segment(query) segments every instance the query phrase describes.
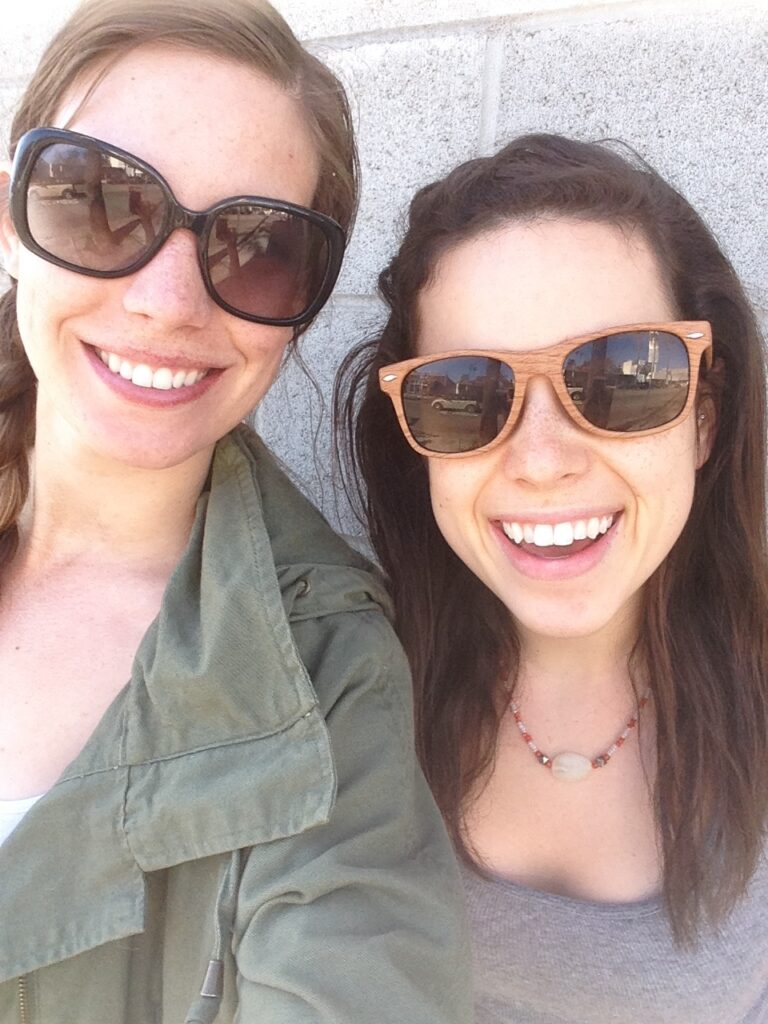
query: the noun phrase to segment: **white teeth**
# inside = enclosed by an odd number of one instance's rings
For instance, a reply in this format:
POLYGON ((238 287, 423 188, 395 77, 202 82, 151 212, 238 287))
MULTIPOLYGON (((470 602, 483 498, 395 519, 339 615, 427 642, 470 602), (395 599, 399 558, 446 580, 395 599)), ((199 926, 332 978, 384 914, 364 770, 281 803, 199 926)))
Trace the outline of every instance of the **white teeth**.
POLYGON ((568 547, 575 542, 589 538, 593 540, 608 531, 613 524, 614 515, 599 517, 592 517, 586 520, 569 521, 553 524, 506 522, 500 523, 505 535, 517 545, 523 542, 540 547, 549 547, 553 546, 568 547))
POLYGON ((150 389, 153 385, 153 371, 147 364, 139 364, 134 367, 131 379, 134 385, 150 389))
POLYGON ((553 543, 557 546, 568 546, 572 544, 574 540, 574 530, 571 523, 560 523, 555 525, 553 533, 553 543))
POLYGON ((156 389, 167 390, 172 389, 174 372, 167 368, 162 368, 155 371, 152 378, 152 387, 156 389))
POLYGON ((165 367, 154 368, 146 364, 134 364, 114 353, 110 353, 106 350, 96 349, 97 354, 101 360, 113 373, 131 381, 135 386, 160 390, 167 390, 195 385, 207 375, 208 370, 175 370, 165 367))
POLYGON ((552 526, 548 524, 537 524, 534 526, 533 545, 542 547, 552 546, 554 531, 552 526))

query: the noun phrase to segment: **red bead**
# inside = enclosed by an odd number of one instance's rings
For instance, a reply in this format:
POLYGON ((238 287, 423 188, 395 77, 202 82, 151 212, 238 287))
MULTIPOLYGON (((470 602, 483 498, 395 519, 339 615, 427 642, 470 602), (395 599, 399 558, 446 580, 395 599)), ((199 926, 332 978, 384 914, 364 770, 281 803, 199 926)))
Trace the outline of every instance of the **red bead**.
POLYGON ((620 747, 624 745, 625 739, 624 737, 618 737, 615 742, 616 747, 620 747))
POLYGON ((531 735, 527 732, 523 732, 522 734, 523 738, 526 742, 530 742, 532 739, 531 735))

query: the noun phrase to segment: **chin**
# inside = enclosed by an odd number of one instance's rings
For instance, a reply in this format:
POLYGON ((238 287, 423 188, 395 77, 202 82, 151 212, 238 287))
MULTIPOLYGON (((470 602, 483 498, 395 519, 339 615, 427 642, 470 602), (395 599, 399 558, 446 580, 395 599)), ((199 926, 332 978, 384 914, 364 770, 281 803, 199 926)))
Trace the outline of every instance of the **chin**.
POLYGON ((607 628, 615 629, 620 621, 624 621, 629 610, 625 605, 596 608, 550 607, 537 608, 523 605, 516 601, 514 607, 507 605, 519 630, 530 635, 555 640, 569 640, 584 639, 598 634, 607 628))
POLYGON ((570 640, 585 639, 600 633, 604 628, 608 626, 611 620, 589 620, 582 622, 556 622, 526 621, 516 618, 515 620, 519 628, 530 635, 544 639, 559 640, 570 640))
POLYGON ((90 446, 98 457, 126 468, 144 471, 169 469, 186 463, 205 452, 210 453, 217 439, 208 437, 191 439, 182 439, 177 436, 171 438, 147 437, 138 437, 132 438, 124 436, 112 439, 113 443, 103 438, 93 439, 90 446))

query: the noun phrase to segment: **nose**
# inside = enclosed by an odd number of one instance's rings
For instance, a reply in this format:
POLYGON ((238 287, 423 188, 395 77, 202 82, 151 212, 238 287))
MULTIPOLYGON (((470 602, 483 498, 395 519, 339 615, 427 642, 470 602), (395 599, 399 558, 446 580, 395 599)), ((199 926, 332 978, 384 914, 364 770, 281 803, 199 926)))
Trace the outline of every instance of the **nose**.
POLYGON ((151 260, 128 278, 122 304, 128 312, 147 317, 167 328, 203 327, 209 318, 213 304, 205 288, 198 259, 197 239, 191 231, 177 228, 151 260))
POLYGON ((587 471, 592 457, 589 436, 574 423, 563 408, 550 382, 545 377, 534 377, 528 383, 520 417, 512 433, 504 445, 504 471, 518 482, 541 488, 545 488, 576 479, 587 471))

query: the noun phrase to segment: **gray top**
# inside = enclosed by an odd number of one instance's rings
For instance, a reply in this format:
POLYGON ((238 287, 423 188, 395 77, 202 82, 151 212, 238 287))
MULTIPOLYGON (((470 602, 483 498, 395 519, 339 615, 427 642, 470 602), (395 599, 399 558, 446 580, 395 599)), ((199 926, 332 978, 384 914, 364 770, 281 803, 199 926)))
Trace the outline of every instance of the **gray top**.
POLYGON ((588 902, 532 890, 501 879, 486 880, 467 870, 463 873, 474 942, 476 1005, 476 1024, 746 1024, 768 1024, 768 860, 763 859, 753 879, 746 899, 738 905, 718 935, 707 934, 692 953, 679 950, 675 945, 659 898, 624 904, 588 902))

